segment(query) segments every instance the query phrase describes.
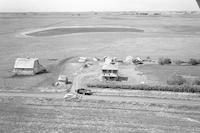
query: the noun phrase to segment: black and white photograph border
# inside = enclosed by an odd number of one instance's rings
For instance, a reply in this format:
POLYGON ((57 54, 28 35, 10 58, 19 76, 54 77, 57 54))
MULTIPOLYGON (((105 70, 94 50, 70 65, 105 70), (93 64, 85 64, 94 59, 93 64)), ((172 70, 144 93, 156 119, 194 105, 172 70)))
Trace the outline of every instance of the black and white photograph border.
POLYGON ((83 0, 0 0, 0 114, 0 133, 97 133, 101 132, 116 133, 200 133, 200 127, 200 25, 200 0, 83 0))

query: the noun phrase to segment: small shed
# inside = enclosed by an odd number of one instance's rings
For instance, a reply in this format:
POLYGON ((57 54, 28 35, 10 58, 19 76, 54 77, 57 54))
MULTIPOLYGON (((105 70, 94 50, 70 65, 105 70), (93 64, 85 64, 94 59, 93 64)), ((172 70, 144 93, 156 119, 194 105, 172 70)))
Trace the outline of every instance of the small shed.
POLYGON ((127 56, 125 60, 125 62, 130 64, 133 63, 133 57, 131 56, 127 56))
POLYGON ((99 58, 95 57, 93 57, 93 61, 97 62, 97 61, 101 60, 99 58))
POLYGON ((105 65, 106 64, 110 64, 112 62, 112 58, 108 57, 104 58, 105 65))
POLYGON ((107 57, 104 59, 104 63, 107 64, 115 64, 116 62, 116 57, 112 58, 113 57, 107 57))
POLYGON ((68 79, 66 75, 59 75, 58 80, 59 85, 64 85, 68 83, 68 79))
POLYGON ((79 58, 78 62, 83 63, 88 61, 87 57, 79 57, 79 58))
POLYGON ((136 58, 132 61, 136 64, 143 64, 143 60, 139 57, 136 58))
POLYGON ((17 58, 14 65, 14 71, 13 69, 14 74, 19 75, 34 75, 38 73, 46 71, 46 70, 43 66, 39 64, 39 62, 38 58, 17 58))

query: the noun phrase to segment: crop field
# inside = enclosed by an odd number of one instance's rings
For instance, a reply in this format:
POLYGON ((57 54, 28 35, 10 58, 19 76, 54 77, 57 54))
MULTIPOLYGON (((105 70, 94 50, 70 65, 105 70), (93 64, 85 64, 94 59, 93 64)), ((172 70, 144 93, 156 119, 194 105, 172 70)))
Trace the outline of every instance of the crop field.
POLYGON ((138 66, 138 70, 143 72, 148 78, 155 82, 162 84, 166 84, 168 79, 169 79, 175 74, 191 77, 196 78, 200 77, 200 66, 184 66, 168 65, 164 66, 160 65, 144 65, 139 67, 138 66))
MULTIPOLYGON (((77 101, 65 101, 63 98, 66 92, 57 91, 53 85, 57 80, 59 74, 65 74, 73 84, 66 87, 73 89, 86 86, 85 82, 98 78, 101 68, 98 62, 90 67, 83 69, 83 64, 78 62, 78 57, 96 57, 102 59, 106 56, 116 57, 123 60, 127 56, 140 57, 146 59, 148 56, 155 60, 161 57, 167 57, 173 59, 187 60, 191 58, 199 59, 200 55, 199 51, 200 47, 200 30, 199 26, 200 20, 199 13, 189 14, 168 13, 163 15, 136 15, 130 12, 103 12, 99 13, 88 12, 84 13, 4 13, 0 14, 0 107, 0 132, 4 133, 27 132, 88 132, 124 132, 157 133, 163 132, 170 133, 174 132, 187 133, 189 132, 200 133, 200 94, 147 91, 92 88, 94 95, 90 96, 83 96, 77 101), (48 69, 47 73, 40 74, 33 76, 13 76, 12 70, 14 65, 15 59, 20 57, 34 57, 39 58, 40 63, 48 69)), ((200 76, 200 66, 178 66, 172 65, 161 66, 153 64, 150 64, 137 67, 133 65, 121 66, 123 75, 130 77, 128 82, 140 83, 144 81, 152 84, 156 83, 165 84, 168 77, 175 73, 188 76, 200 76)))

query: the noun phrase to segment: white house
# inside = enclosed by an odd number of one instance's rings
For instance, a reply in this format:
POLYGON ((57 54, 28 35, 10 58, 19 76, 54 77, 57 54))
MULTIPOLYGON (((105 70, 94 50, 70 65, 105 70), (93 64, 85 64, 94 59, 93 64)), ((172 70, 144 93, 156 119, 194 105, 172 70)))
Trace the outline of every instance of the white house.
POLYGON ((14 69, 13 70, 14 74, 19 75, 34 75, 38 73, 46 71, 46 70, 43 66, 39 64, 39 60, 36 58, 17 58, 14 65, 14 69))
POLYGON ((118 75, 118 65, 114 64, 105 64, 102 68, 102 79, 108 81, 114 81, 118 80, 119 76, 118 75))

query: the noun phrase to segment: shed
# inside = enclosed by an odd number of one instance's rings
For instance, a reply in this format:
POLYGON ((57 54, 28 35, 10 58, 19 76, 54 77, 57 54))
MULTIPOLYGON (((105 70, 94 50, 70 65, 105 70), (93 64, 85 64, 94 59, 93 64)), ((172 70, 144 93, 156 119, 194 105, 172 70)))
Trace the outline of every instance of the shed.
POLYGON ((64 84, 63 85, 68 83, 68 79, 66 75, 59 75, 58 79, 58 83, 60 84, 64 84))
POLYGON ((95 57, 94 56, 93 61, 95 61, 96 62, 100 60, 99 58, 95 57))
POLYGON ((116 62, 116 57, 112 58, 113 57, 108 57, 104 58, 104 63, 108 65, 109 64, 115 64, 116 62))
POLYGON ((87 61, 88 61, 87 57, 79 57, 79 58, 78 62, 83 63, 87 61))
POLYGON ((143 60, 139 57, 136 58, 132 61, 136 64, 143 64, 143 60))
POLYGON ((131 56, 127 56, 125 60, 126 63, 133 63, 133 57, 131 56))
POLYGON ((106 64, 110 64, 112 62, 112 58, 111 57, 108 57, 104 58, 105 65, 106 64))
POLYGON ((43 66, 39 64, 39 62, 38 58, 17 58, 14 65, 14 71, 13 69, 14 74, 19 75, 34 75, 38 73, 46 71, 46 70, 43 66))

